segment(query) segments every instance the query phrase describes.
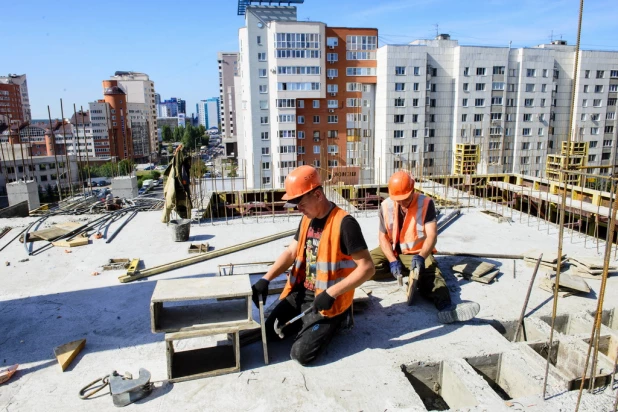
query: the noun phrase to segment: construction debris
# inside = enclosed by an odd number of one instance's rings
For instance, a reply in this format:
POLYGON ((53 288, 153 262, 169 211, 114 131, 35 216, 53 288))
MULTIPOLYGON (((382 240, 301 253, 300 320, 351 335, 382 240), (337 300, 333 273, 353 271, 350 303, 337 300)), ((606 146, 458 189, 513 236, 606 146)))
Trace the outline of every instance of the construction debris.
MULTIPOLYGON (((579 293, 589 293, 591 289, 587 283, 579 276, 566 272, 560 272, 559 293, 563 296, 568 296, 579 293)), ((553 273, 542 279, 539 283, 540 288, 549 292, 554 293, 555 281, 556 275, 553 273)))
MULTIPOLYGON (((593 279, 600 279, 603 272, 603 263, 601 259, 595 257, 589 256, 575 256, 573 257, 569 257, 569 263, 574 266, 578 275, 582 277, 593 279)), ((611 273, 618 271, 618 266, 610 264, 608 266, 608 272, 611 273)))
POLYGON ((108 263, 104 265, 103 266, 103 270, 114 270, 125 269, 129 267, 130 262, 129 258, 111 258, 113 259, 109 259, 108 263))
POLYGON ((498 222, 499 223, 506 222, 510 223, 513 221, 510 217, 506 217, 502 215, 489 210, 482 210, 481 213, 484 216, 486 216, 498 222))
POLYGON ((460 261, 456 264, 452 266, 452 270, 459 273, 465 277, 482 277, 492 271, 497 266, 479 259, 471 258, 465 258, 460 261))
POLYGON ((56 241, 52 242, 52 245, 58 247, 75 247, 87 245, 89 244, 89 238, 86 236, 77 236, 76 238, 68 240, 64 240, 56 241))
MULTIPOLYGON (((46 240, 44 241, 49 241, 63 236, 76 229, 83 225, 79 222, 65 222, 63 223, 56 224, 48 228, 36 231, 30 232, 27 235, 27 242, 32 242, 46 240)), ((23 237, 20 237, 20 242, 24 243, 23 242, 23 237)))
POLYGON ((55 356, 64 372, 69 365, 81 351, 85 347, 86 339, 81 339, 79 340, 73 341, 59 346, 54 348, 54 352, 55 356))
POLYGON ((0 371, 0 384, 2 384, 10 379, 17 370, 19 366, 18 364, 15 364, 5 369, 1 370, 0 371))
POLYGON ((210 247, 209 243, 204 243, 200 244, 190 244, 189 248, 188 249, 188 253, 204 253, 209 251, 209 247, 210 247))

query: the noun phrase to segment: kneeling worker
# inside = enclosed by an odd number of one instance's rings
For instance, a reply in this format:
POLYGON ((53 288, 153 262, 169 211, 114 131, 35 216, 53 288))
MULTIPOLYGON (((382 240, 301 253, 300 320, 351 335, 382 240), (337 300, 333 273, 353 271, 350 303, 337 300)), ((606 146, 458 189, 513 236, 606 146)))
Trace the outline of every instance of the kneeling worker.
POLYGON ((432 199, 422 194, 414 192, 414 180, 406 171, 398 171, 391 176, 388 184, 389 198, 382 202, 380 211, 379 246, 370 252, 378 275, 383 275, 390 272, 395 278, 409 275, 411 271, 418 270, 419 278, 411 287, 417 287, 421 295, 432 301, 438 310, 438 320, 442 323, 471 320, 481 309, 477 302, 464 302, 456 305, 452 304, 449 291, 433 256, 437 239, 436 209, 432 199))
POLYGON ((266 301, 269 282, 292 266, 291 272, 279 302, 265 322, 269 339, 280 339, 274 329, 275 319, 279 327, 311 307, 311 311, 299 320, 284 328, 282 332, 289 336, 295 333, 295 339, 291 351, 291 358, 304 365, 312 362, 327 345, 338 330, 348 325, 351 320, 351 308, 355 288, 374 276, 374 267, 358 222, 346 212, 327 199, 322 189, 318 170, 305 164, 292 171, 285 180, 286 193, 282 199, 289 201, 285 207, 297 207, 303 216, 294 239, 261 279, 253 285, 253 300, 257 307, 260 298, 266 301))

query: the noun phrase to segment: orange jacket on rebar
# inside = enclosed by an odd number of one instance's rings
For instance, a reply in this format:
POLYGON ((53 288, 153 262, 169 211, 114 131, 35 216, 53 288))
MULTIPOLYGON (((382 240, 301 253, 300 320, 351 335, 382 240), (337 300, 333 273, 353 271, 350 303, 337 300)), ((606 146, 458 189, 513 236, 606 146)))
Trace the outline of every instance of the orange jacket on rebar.
POLYGON ((399 214, 399 205, 389 198, 382 202, 381 207, 387 234, 392 246, 393 250, 396 250, 396 245, 399 244, 402 254, 418 254, 422 249, 426 236, 424 229, 424 221, 431 198, 417 192, 409 206, 400 231, 399 214))
MULTIPOLYGON (((354 271, 356 264, 351 256, 343 254, 340 247, 340 234, 341 222, 348 213, 336 206, 331 212, 325 223, 319 243, 316 259, 316 267, 315 296, 321 293, 331 286, 341 281, 354 271)), ((307 234, 311 220, 303 215, 300 227, 296 259, 293 264, 290 276, 280 297, 281 301, 289 294, 296 285, 303 285, 306 275, 306 255, 305 251, 307 234)), ((335 302, 331 309, 320 312, 327 317, 332 317, 342 313, 352 305, 354 293, 353 289, 336 297, 335 302)))

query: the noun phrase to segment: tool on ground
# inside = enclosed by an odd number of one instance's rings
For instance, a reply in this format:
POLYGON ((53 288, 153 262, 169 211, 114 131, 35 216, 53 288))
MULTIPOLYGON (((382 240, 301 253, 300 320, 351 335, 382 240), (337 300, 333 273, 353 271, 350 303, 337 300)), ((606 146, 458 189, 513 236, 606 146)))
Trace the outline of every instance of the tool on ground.
POLYGON ((537 261, 529 286, 523 307, 517 325, 513 339, 513 342, 517 341, 519 334, 520 330, 522 326, 526 311, 531 292, 536 276, 537 272, 543 256, 542 252, 537 261))
POLYGON ((278 319, 275 319, 274 325, 274 329, 280 338, 284 338, 284 335, 282 331, 285 327, 304 317, 307 314, 313 310, 313 306, 311 306, 308 308, 300 314, 288 321, 282 326, 279 329, 278 324, 278 319))
POLYGON ((79 397, 84 400, 89 398, 104 388, 109 385, 110 394, 112 394, 113 404, 118 407, 123 407, 146 397, 152 392, 153 385, 150 381, 151 375, 149 371, 140 367, 138 378, 132 380, 132 375, 126 371, 124 375, 119 374, 115 371, 110 374, 95 380, 87 385, 79 391, 79 397), (95 386, 99 381, 102 385, 95 386))
POLYGON ((1 384, 7 381, 14 375, 17 370, 19 366, 19 364, 15 364, 5 369, 1 370, 0 371, 0 384, 1 384))
POLYGON ((412 305, 415 294, 418 287, 419 272, 418 268, 414 268, 410 273, 408 281, 407 296, 407 304, 408 306, 412 305))

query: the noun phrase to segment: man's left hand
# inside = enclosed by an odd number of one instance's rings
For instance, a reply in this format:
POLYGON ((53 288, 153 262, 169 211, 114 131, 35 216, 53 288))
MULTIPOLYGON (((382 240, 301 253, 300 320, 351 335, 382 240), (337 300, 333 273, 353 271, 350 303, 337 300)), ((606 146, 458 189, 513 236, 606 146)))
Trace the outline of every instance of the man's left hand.
POLYGON ((418 254, 417 254, 413 256, 411 263, 411 269, 412 271, 416 269, 418 269, 419 274, 423 272, 425 269, 425 258, 418 254))
POLYGON ((316 313, 323 310, 327 310, 331 309, 336 299, 329 295, 327 291, 323 291, 315 297, 313 308, 313 312, 316 313))

